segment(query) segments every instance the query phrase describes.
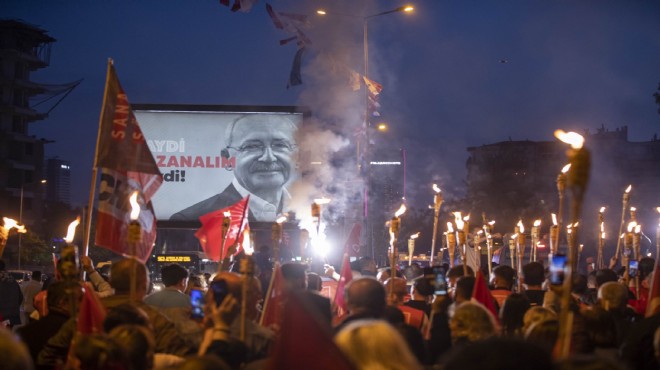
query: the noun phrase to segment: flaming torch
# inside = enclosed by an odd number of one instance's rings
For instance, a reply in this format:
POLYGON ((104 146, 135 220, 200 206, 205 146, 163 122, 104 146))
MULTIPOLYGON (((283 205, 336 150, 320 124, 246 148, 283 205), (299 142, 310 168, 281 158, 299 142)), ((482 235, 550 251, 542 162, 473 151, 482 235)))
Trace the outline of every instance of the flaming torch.
POLYGON ((563 167, 557 178, 556 182, 558 193, 559 199, 558 214, 557 212, 558 220, 558 224, 560 230, 563 226, 563 214, 565 191, 567 179, 567 173, 572 165, 569 163, 563 167))
MULTIPOLYGON (((577 235, 577 224, 581 213, 584 197, 589 180, 591 159, 589 151, 584 146, 585 141, 584 137, 574 132, 565 132, 561 130, 557 130, 554 135, 564 143, 570 144, 570 148, 567 153, 571 167, 567 175, 567 185, 571 192, 571 222, 574 228, 572 235, 573 242, 569 244, 569 250, 568 267, 562 291, 560 316, 559 314, 560 329, 558 336, 558 341, 559 357, 563 359, 568 357, 570 351, 572 330, 573 314, 570 310, 570 304, 573 279, 573 275, 577 267, 577 263, 578 251, 576 247, 577 235)), ((560 216, 560 226, 561 224, 561 214, 560 216)))
POLYGON ((282 225, 286 220, 286 216, 280 216, 272 226, 272 230, 271 237, 273 245, 273 259, 275 263, 279 263, 279 250, 283 232, 282 225))
POLYGON ((508 242, 509 242, 510 257, 511 267, 515 266, 515 258, 516 244, 517 234, 513 234, 510 238, 508 242))
POLYGON ((226 249, 226 242, 228 234, 230 230, 231 222, 231 212, 226 210, 223 214, 222 226, 222 230, 221 257, 220 255, 221 261, 218 266, 218 272, 224 271, 229 269, 229 263, 230 263, 229 259, 230 251, 226 249))
MULTIPOLYGON (((430 265, 433 266, 433 263, 435 252, 436 241, 438 224, 439 214, 440 209, 443 202, 443 197, 440 188, 435 184, 433 184, 433 190, 435 191, 434 200, 434 220, 432 237, 432 241, 430 261, 430 265)), ((438 261, 441 263, 443 261, 438 261)))
MULTIPOLYGON (((636 224, 634 229, 633 238, 633 243, 634 259, 639 262, 641 258, 641 224, 636 224)), ((639 274, 635 274, 635 280, 636 296, 639 297, 639 274)))
POLYGON ((408 241, 409 261, 409 266, 412 265, 412 260, 414 252, 415 246, 415 242, 418 237, 420 233, 418 232, 416 233, 411 235, 408 241))
POLYGON ((454 267, 455 261, 456 238, 454 231, 453 225, 451 222, 447 222, 447 230, 446 234, 447 248, 449 256, 450 267, 454 267))
MULTIPOLYGON (((625 213, 628 208, 630 200, 630 192, 632 188, 632 185, 629 185, 626 189, 623 194, 622 203, 622 211, 620 227, 618 235, 623 234, 625 223, 625 213)), ((619 257, 621 241, 620 237, 617 241, 617 244, 615 254, 613 258, 618 259, 619 257)))
POLYGON ((242 275, 242 283, 241 287, 242 291, 241 303, 240 326, 240 337, 241 341, 245 341, 246 335, 247 313, 248 302, 247 299, 250 282, 253 278, 255 269, 254 259, 251 257, 254 250, 252 246, 251 246, 249 230, 244 230, 243 240, 243 244, 242 244, 245 255, 240 262, 240 272, 242 275))
POLYGON ((141 226, 138 221, 140 210, 140 206, 137 200, 138 195, 138 191, 134 191, 129 198, 129 202, 131 206, 130 219, 131 220, 128 227, 127 239, 131 247, 131 254, 134 258, 137 255, 136 250, 137 244, 141 242, 142 237, 141 230, 141 226))
POLYGON ((551 255, 555 255, 558 251, 559 241, 559 229, 557 217, 555 213, 551 213, 553 223, 550 228, 550 253, 551 255))
POLYGON ((27 231, 23 225, 18 225, 17 221, 11 218, 3 217, 3 226, 0 227, 0 258, 2 257, 7 241, 9 232, 14 228, 16 229, 18 233, 26 233, 27 231))
POLYGON ((77 281, 79 278, 79 266, 78 249, 73 243, 76 227, 80 224, 80 219, 79 217, 70 223, 67 229, 67 235, 63 238, 66 244, 61 248, 60 257, 57 268, 63 280, 72 281, 77 281))
MULTIPOLYGON (((391 278, 396 277, 396 260, 398 252, 397 245, 397 241, 400 230, 400 216, 404 214, 406 210, 406 206, 402 204, 400 208, 396 211, 394 216, 390 221, 389 234, 390 232, 390 274, 391 278)), ((393 296, 393 288, 395 284, 393 282, 390 286, 390 295, 393 296)))
POLYGON ((540 238, 540 230, 541 220, 537 219, 534 223, 531 230, 531 240, 532 246, 531 244, 532 251, 530 254, 530 262, 532 261, 536 262, 537 260, 537 251, 540 238))
POLYGON ((522 292, 522 281, 521 277, 522 273, 522 268, 526 241, 526 237, 524 233, 525 229, 521 219, 520 219, 515 228, 515 233, 517 236, 516 240, 517 262, 516 268, 518 277, 518 292, 522 292))
POLYGON ((467 259, 466 250, 467 246, 466 233, 465 229, 466 223, 461 217, 461 212, 454 212, 456 227, 457 225, 456 237, 463 267, 464 276, 468 276, 467 263, 467 259))
POLYGON ((597 269, 604 269, 604 259, 603 255, 605 235, 604 226, 604 214, 606 207, 602 206, 599 211, 598 216, 599 227, 600 229, 598 236, 598 241, 597 262, 596 260, 597 269))
POLYGON ((493 242, 491 232, 492 234, 492 228, 495 223, 495 221, 493 220, 489 222, 484 224, 483 227, 484 233, 486 238, 487 248, 487 260, 489 275, 492 273, 492 262, 493 242))

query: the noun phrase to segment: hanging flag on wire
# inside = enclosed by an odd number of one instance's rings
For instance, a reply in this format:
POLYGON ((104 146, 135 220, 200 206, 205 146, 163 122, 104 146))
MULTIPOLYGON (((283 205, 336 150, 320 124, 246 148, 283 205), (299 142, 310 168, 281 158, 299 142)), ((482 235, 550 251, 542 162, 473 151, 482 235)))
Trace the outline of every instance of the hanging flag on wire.
POLYGON ((301 67, 302 57, 307 48, 303 47, 296 52, 292 66, 292 67, 287 85, 287 89, 293 86, 296 86, 302 84, 301 67))
MULTIPOLYGON (((249 12, 254 5, 259 1, 257 0, 234 0, 233 4, 231 7, 231 11, 234 12, 238 11, 245 12, 249 12)), ((230 5, 230 1, 228 0, 219 0, 220 4, 223 5, 228 6, 230 5)))
POLYGON ((235 245, 238 247, 230 255, 234 255, 238 254, 242 248, 242 243, 244 236, 243 230, 249 229, 248 220, 248 209, 249 195, 235 204, 230 206, 204 215, 198 218, 202 222, 202 226, 195 234, 209 259, 215 261, 220 261, 229 256, 230 248, 235 245), (224 230, 223 223, 225 216, 225 212, 229 212, 230 221, 228 229, 224 230), (227 232, 224 236, 224 244, 223 241, 223 232, 227 232))
POLYGON ((120 84, 113 63, 109 60, 104 99, 97 143, 97 155, 94 168, 102 167, 101 184, 99 193, 98 214, 96 233, 96 244, 122 255, 133 255, 142 262, 146 262, 151 252, 156 236, 156 219, 150 200, 162 183, 163 178, 149 149, 123 89, 120 84), (141 237, 138 243, 131 245, 128 240, 128 226, 130 222, 130 210, 129 197, 134 191, 138 191, 138 202, 141 209, 138 220, 141 227, 141 237))
POLYGON ((365 76, 362 76, 368 93, 368 111, 370 116, 380 117, 379 108, 380 110, 380 105, 378 101, 378 98, 383 88, 382 85, 375 81, 371 80, 365 76))
POLYGON ((306 51, 306 47, 312 44, 311 40, 307 36, 302 30, 308 27, 308 20, 306 15, 293 13, 277 12, 273 9, 271 5, 267 3, 266 6, 267 11, 276 28, 284 31, 292 35, 285 39, 279 41, 280 45, 285 45, 291 42, 296 42, 298 49, 295 55, 286 88, 302 84, 302 77, 301 73, 302 57, 306 51))

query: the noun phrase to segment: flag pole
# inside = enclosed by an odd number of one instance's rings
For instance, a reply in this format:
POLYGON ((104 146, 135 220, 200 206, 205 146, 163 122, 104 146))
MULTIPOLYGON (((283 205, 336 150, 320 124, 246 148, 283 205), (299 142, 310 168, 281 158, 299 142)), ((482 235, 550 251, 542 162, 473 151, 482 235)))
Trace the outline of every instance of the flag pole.
POLYGON ((91 234, 91 229, 93 206, 95 195, 96 182, 98 174, 98 165, 97 167, 99 146, 101 135, 101 129, 106 107, 110 75, 113 64, 113 60, 108 57, 108 62, 105 86, 101 112, 100 115, 95 152, 93 161, 92 176, 91 180, 86 219, 85 218, 86 224, 84 230, 84 256, 88 256, 89 250, 89 245, 91 234))

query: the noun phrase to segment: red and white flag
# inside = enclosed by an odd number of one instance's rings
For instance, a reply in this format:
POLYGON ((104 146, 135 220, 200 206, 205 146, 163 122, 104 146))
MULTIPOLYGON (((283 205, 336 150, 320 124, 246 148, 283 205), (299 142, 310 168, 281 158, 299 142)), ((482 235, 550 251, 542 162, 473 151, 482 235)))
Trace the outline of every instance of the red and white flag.
POLYGON ((275 324, 279 325, 281 319, 284 301, 285 289, 285 282, 278 263, 276 263, 274 267, 267 293, 265 297, 264 305, 260 320, 260 324, 266 328, 275 324))
POLYGON ((362 227, 360 223, 355 223, 344 245, 344 253, 348 254, 349 257, 358 257, 360 250, 360 238, 362 227))
POLYGON ((649 290, 648 300, 645 315, 645 317, 649 317, 655 315, 656 313, 660 313, 660 258, 657 258, 655 266, 653 272, 651 284, 649 290))
POLYGON ((106 311, 98 296, 97 296, 91 283, 85 283, 77 321, 77 331, 82 334, 95 334, 103 332, 103 322, 106 315, 106 311))
POLYGON ((333 303, 334 308, 336 311, 336 316, 339 317, 343 316, 347 313, 347 309, 344 295, 344 291, 346 286, 352 279, 352 272, 350 266, 350 262, 348 254, 344 253, 343 261, 340 273, 340 277, 336 288, 335 295, 333 303))
POLYGON ((195 234, 209 259, 215 261, 220 261, 229 256, 230 247, 236 246, 236 249, 230 254, 234 255, 238 254, 242 248, 242 243, 244 235, 243 231, 249 229, 248 222, 248 209, 249 195, 235 204, 230 206, 204 215, 198 218, 202 222, 202 226, 195 234), (229 212, 229 224, 227 228, 223 227, 226 212, 229 212))
POLYGON ((156 237, 156 219, 150 200, 162 183, 163 179, 130 106, 126 95, 120 84, 111 60, 109 63, 99 132, 95 167, 102 167, 101 184, 99 193, 98 214, 95 244, 123 255, 133 255, 143 263, 148 259, 156 237), (129 197, 134 191, 138 191, 138 201, 141 209, 138 220, 142 230, 141 241, 136 245, 128 245, 128 226, 130 222, 130 210, 129 197))

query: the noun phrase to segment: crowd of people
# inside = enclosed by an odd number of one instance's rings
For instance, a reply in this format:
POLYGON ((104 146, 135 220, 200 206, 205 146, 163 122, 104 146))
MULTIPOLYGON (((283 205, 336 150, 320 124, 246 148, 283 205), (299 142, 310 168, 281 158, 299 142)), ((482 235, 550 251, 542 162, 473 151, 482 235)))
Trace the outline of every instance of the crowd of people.
POLYGON ((147 267, 131 257, 114 262, 108 277, 101 276, 88 257, 83 257, 80 265, 87 282, 64 279, 41 285, 39 273, 32 273, 32 280, 18 286, 0 260, 0 329, 1 369, 359 369, 656 369, 660 367, 660 307, 647 307, 649 287, 655 264, 649 257, 640 261, 638 284, 629 284, 619 270, 603 269, 573 277, 571 297, 572 324, 570 357, 557 356, 556 346, 561 330, 559 290, 548 282, 546 268, 537 261, 524 265, 520 274, 508 265, 495 266, 490 274, 459 265, 428 269, 413 264, 403 269, 378 268, 371 257, 363 257, 351 263, 351 279, 339 275, 330 267, 320 275, 310 271, 307 265, 296 262, 276 264, 260 261, 255 275, 240 275, 237 267, 197 280, 184 267, 174 264, 161 267, 163 289, 153 291, 147 267), (199 291, 205 298, 198 312, 191 291, 199 291), (336 284, 342 299, 328 296, 325 287, 336 284), (91 300, 99 303, 99 311, 81 309, 91 300), (101 326, 93 326, 95 313, 102 317, 101 326), (476 293, 487 284, 486 295, 476 293), (277 287, 276 276, 281 276, 283 284, 277 287), (439 281, 446 281, 446 289, 438 287, 439 281))

